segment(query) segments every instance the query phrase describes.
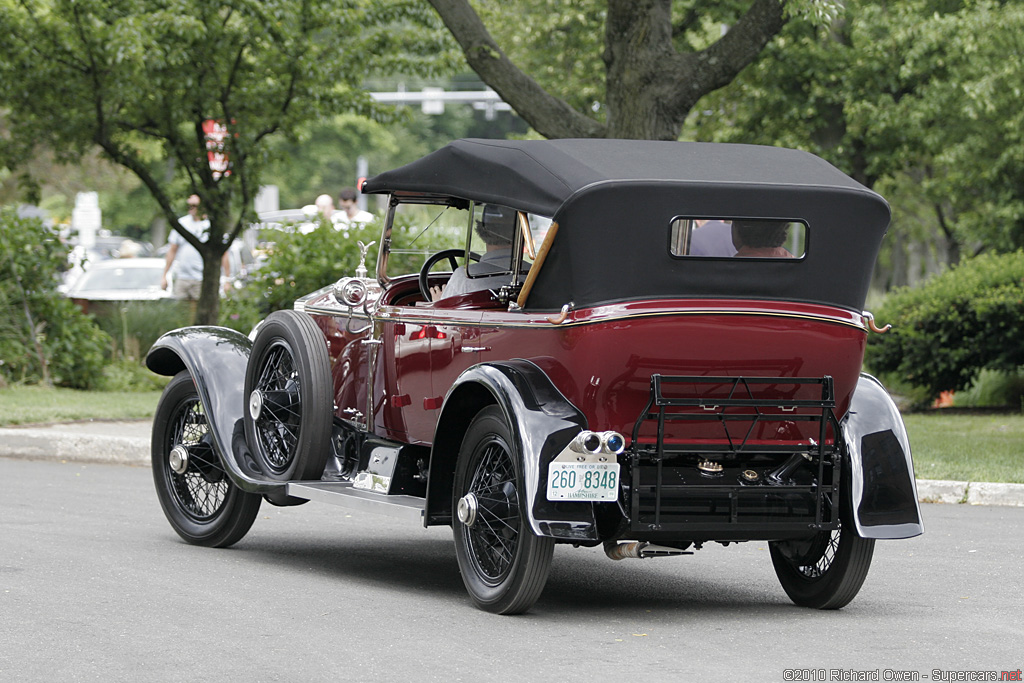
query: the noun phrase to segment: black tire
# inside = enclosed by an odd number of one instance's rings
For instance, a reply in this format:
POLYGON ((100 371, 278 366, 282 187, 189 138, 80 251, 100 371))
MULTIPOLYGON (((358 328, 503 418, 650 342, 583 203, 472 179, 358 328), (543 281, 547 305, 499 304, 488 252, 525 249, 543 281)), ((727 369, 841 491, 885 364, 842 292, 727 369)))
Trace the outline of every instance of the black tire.
POLYGON ((459 511, 461 500, 464 511, 472 508, 471 519, 465 519, 462 511, 452 520, 457 558, 464 583, 474 603, 483 610, 500 614, 517 614, 527 611, 538 599, 546 583, 553 553, 554 539, 535 535, 529 525, 525 512, 521 469, 509 429, 499 408, 491 405, 476 416, 465 435, 457 462, 453 487, 453 511, 459 511))
POLYGON ((247 366, 244 386, 246 401, 244 425, 246 440, 263 473, 269 478, 277 481, 320 480, 330 452, 333 404, 331 379, 325 337, 308 315, 292 310, 282 310, 270 314, 259 328, 247 366))
POLYGON ((874 539, 866 539, 858 536, 852 523, 844 522, 837 531, 821 532, 809 539, 774 542, 769 543, 770 554, 778 578, 784 590, 796 605, 817 609, 839 609, 848 604, 858 593, 868 573, 874 549, 874 539))
POLYGON ((162 394, 154 418, 151 454, 155 488, 166 518, 177 533, 190 544, 211 547, 227 547, 239 541, 250 529, 259 511, 261 496, 243 491, 233 484, 227 476, 215 451, 205 412, 192 378, 186 370, 174 377, 162 394), (179 451, 172 456, 175 447, 183 448, 188 457, 181 459, 179 451))

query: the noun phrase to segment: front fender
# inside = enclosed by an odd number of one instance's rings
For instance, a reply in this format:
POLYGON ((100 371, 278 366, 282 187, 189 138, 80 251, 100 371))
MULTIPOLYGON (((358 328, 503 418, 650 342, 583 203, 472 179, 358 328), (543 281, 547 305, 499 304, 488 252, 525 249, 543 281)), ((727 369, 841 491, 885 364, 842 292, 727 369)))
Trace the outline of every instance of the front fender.
POLYGON ((473 417, 486 405, 497 404, 503 412, 520 459, 528 521, 535 534, 584 542, 598 540, 593 505, 589 503, 554 503, 548 501, 541 487, 546 480, 545 465, 566 447, 571 440, 587 425, 585 416, 561 394, 542 370, 532 362, 516 359, 497 363, 486 363, 473 366, 461 374, 445 398, 432 447, 425 524, 448 523, 451 519, 452 482, 456 461, 465 431, 473 417))
POLYGON ((266 481, 256 467, 246 447, 242 420, 245 408, 244 381, 247 363, 252 349, 252 341, 243 334, 228 328, 209 326, 192 326, 171 331, 160 337, 147 354, 146 365, 154 373, 171 376, 186 369, 192 377, 205 412, 215 448, 227 474, 238 487, 248 492, 268 494, 283 490, 283 484, 266 481))
POLYGON ((909 440, 899 411, 882 384, 870 375, 862 374, 856 387, 848 414, 843 423, 843 432, 849 456, 849 473, 852 516, 858 535, 865 538, 884 539, 908 538, 922 534, 923 529, 909 440))

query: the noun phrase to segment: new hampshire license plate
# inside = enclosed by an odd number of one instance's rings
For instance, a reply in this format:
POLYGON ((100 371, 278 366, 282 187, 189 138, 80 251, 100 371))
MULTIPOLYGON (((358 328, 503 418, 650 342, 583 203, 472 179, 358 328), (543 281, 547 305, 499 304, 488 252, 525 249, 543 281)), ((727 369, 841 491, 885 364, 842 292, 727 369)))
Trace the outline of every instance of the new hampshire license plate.
POLYGON ((592 501, 615 501, 618 496, 618 487, 620 464, 613 463, 558 462, 550 462, 547 486, 547 499, 552 501, 567 500, 592 501))

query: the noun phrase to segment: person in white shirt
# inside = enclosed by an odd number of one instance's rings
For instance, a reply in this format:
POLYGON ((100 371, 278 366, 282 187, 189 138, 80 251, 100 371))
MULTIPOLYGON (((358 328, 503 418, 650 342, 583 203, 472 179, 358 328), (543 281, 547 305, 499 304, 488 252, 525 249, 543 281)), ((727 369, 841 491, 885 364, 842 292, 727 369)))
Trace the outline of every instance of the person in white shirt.
POLYGON ((375 217, 372 213, 359 209, 357 202, 358 194, 355 188, 347 187, 341 190, 339 194, 339 205, 342 209, 334 217, 335 223, 352 225, 363 224, 373 221, 375 217))
MULTIPOLYGON (((199 298, 203 273, 203 260, 201 254, 178 231, 172 231, 168 240, 169 246, 165 260, 165 266, 161 284, 161 289, 168 289, 168 274, 173 266, 175 270, 173 297, 196 302, 199 298)), ((194 193, 187 199, 188 213, 179 219, 180 226, 201 240, 205 239, 210 227, 209 219, 199 214, 200 198, 194 193)), ((226 251, 221 261, 225 276, 230 276, 230 261, 226 251)))

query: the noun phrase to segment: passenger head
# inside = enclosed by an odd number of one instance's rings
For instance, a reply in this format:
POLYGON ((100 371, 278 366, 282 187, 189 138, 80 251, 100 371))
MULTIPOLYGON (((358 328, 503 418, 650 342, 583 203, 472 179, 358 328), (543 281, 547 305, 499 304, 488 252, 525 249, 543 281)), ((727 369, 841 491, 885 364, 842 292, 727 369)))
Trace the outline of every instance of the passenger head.
POLYGON ((516 224, 517 212, 510 208, 488 203, 484 208, 480 220, 477 221, 476 228, 477 233, 488 246, 506 247, 512 245, 516 224))
POLYGON ((738 249, 744 246, 755 248, 773 248, 782 246, 787 236, 788 221, 780 220, 732 220, 732 237, 734 245, 738 249))

